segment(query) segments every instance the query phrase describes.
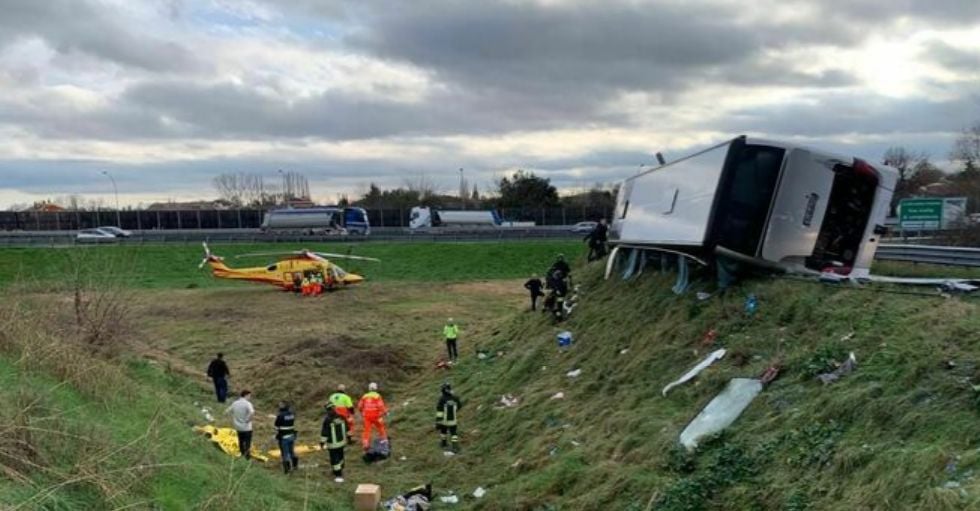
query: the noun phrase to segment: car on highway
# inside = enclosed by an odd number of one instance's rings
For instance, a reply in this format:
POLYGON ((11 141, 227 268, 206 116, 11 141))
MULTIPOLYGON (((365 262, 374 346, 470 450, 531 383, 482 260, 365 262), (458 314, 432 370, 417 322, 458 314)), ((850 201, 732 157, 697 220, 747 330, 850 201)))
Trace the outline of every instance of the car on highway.
POLYGON ((103 229, 104 228, 92 228, 78 231, 75 238, 76 243, 111 243, 116 242, 120 239, 114 233, 103 229))
POLYGON ((96 229, 98 229, 111 234, 119 238, 127 238, 131 237, 132 233, 131 231, 125 230, 118 227, 112 226, 101 226, 96 229))
POLYGON ((584 221, 574 224, 571 229, 571 232, 576 233, 581 233, 585 234, 590 233, 594 230, 598 223, 594 221, 584 221))

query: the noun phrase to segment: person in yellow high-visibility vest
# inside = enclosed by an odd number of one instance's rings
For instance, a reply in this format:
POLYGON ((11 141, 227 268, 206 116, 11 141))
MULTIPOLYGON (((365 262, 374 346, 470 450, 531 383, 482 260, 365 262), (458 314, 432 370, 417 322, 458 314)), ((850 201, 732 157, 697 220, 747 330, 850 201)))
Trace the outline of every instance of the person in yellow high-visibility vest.
POLYGON ((444 335, 446 340, 446 344, 448 356, 451 362, 455 362, 458 358, 458 347, 457 343, 459 334, 459 329, 452 318, 449 318, 443 330, 444 335))

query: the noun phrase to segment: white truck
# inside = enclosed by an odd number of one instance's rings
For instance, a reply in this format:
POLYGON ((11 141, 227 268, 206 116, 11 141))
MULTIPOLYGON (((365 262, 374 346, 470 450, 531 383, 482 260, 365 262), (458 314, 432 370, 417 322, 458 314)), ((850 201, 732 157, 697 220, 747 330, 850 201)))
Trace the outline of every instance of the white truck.
POLYGON ((610 243, 618 254, 618 248, 630 248, 678 254, 704 264, 718 255, 753 265, 787 271, 810 273, 829 271, 855 278, 867 277, 881 235, 885 233, 884 222, 897 178, 897 170, 851 157, 844 157, 791 144, 739 137, 631 177, 621 183, 615 214, 610 231, 610 243))
POLYGON ((411 208, 409 226, 412 230, 436 227, 472 227, 476 228, 485 227, 533 227, 535 222, 512 222, 504 221, 495 210, 439 210, 422 206, 411 208))

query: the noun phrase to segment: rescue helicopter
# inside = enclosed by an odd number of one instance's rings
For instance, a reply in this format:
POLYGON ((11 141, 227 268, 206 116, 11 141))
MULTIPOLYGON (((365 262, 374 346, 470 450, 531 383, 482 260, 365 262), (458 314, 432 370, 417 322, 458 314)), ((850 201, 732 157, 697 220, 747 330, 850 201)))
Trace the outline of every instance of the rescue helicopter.
POLYGON ((380 262, 379 259, 367 257, 310 251, 306 249, 295 251, 240 254, 235 258, 246 257, 273 256, 281 257, 277 261, 267 266, 261 267, 232 268, 226 265, 223 257, 212 254, 206 242, 203 245, 205 256, 197 267, 200 269, 207 265, 211 268, 212 275, 217 278, 248 281, 273 285, 287 291, 295 291, 296 282, 317 273, 323 274, 324 280, 324 287, 329 290, 360 283, 364 280, 363 276, 347 272, 326 258, 380 262))

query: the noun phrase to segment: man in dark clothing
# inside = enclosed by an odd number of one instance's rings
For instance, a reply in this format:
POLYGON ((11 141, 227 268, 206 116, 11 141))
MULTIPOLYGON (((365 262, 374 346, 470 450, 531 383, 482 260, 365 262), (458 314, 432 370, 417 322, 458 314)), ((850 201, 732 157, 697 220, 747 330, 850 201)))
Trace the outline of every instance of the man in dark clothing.
POLYGON ((440 434, 441 443, 440 444, 442 449, 450 448, 454 453, 459 451, 458 423, 458 412, 462 407, 462 403, 457 396, 453 395, 450 383, 444 383, 441 388, 441 395, 436 407, 436 429, 440 434))
POLYGON ((216 397, 219 403, 225 403, 227 397, 228 389, 227 378, 231 375, 227 365, 223 359, 223 353, 217 353, 217 357, 211 361, 207 369, 207 376, 212 379, 214 384, 216 397))
POLYGON ((347 444, 348 433, 347 430, 347 423, 344 417, 337 413, 333 404, 326 404, 326 411, 321 430, 320 446, 328 451, 329 458, 332 470, 335 477, 334 481, 338 483, 344 483, 343 470, 345 462, 344 457, 344 449, 347 444))
POLYGON ((298 467, 298 459, 296 456, 294 448, 297 435, 295 428, 295 415, 286 401, 279 402, 279 409, 274 424, 276 431, 275 437, 279 445, 282 464, 283 465, 284 473, 289 474, 291 470, 296 470, 298 467))
POLYGON ((571 273, 571 269, 568 263, 566 262, 563 254, 559 254, 556 259, 548 273, 553 273, 556 271, 561 271, 564 276, 570 277, 571 273))
POLYGON ((600 219, 596 227, 583 239, 588 241, 589 250, 588 260, 591 262, 603 258, 606 254, 606 244, 608 240, 608 227, 605 219, 600 219))
POLYGON ((538 297, 545 295, 542 291, 543 283, 536 275, 532 275, 530 279, 523 285, 530 293, 531 307, 531 311, 536 310, 536 304, 538 297))

